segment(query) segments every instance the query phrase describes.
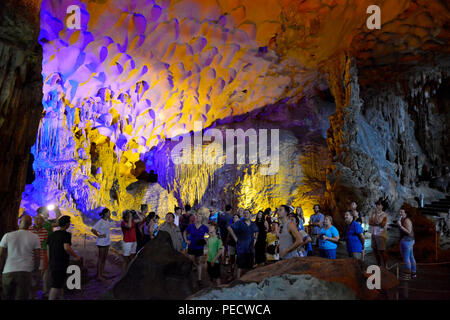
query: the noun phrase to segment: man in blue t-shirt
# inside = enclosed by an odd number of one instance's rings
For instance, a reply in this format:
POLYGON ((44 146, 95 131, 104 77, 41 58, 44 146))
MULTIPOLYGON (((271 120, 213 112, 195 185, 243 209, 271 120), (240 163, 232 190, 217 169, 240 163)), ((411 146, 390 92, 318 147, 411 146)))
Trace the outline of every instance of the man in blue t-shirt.
POLYGON ((323 226, 324 220, 324 216, 320 211, 320 206, 317 204, 313 206, 314 214, 310 217, 309 224, 312 227, 311 234, 312 243, 315 247, 318 243, 318 239, 320 234, 320 231, 323 226))
POLYGON ((251 269, 254 264, 254 248, 258 234, 259 230, 255 223, 251 221, 251 214, 249 210, 244 210, 244 221, 240 220, 231 226, 228 227, 228 230, 236 242, 236 250, 238 271, 237 272, 237 279, 239 279, 241 275, 242 269, 251 269))
POLYGON ((360 223, 355 221, 352 212, 348 211, 345 214, 345 221, 348 226, 347 231, 346 240, 347 246, 347 250, 350 257, 353 257, 359 260, 363 260, 363 256, 365 239, 363 233, 364 231, 360 223))

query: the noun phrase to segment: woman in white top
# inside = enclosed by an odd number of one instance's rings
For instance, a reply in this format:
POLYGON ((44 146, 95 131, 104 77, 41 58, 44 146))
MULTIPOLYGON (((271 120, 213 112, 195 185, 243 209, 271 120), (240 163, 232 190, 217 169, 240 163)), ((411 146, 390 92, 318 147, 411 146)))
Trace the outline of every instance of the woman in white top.
POLYGON ((91 231, 98 237, 97 242, 98 250, 99 248, 97 267, 97 278, 101 281, 106 280, 103 276, 105 265, 106 259, 108 254, 110 243, 110 230, 114 223, 114 222, 110 220, 110 213, 109 209, 105 208, 100 214, 101 219, 94 225, 91 231))

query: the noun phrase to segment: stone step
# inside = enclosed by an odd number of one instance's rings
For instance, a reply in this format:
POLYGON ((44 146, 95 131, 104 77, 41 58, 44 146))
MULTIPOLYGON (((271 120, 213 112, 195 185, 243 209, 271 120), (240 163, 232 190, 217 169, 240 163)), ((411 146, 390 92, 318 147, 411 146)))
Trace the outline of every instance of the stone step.
POLYGON ((423 208, 428 209, 435 210, 439 210, 448 211, 450 208, 450 206, 436 205, 427 205, 423 208))

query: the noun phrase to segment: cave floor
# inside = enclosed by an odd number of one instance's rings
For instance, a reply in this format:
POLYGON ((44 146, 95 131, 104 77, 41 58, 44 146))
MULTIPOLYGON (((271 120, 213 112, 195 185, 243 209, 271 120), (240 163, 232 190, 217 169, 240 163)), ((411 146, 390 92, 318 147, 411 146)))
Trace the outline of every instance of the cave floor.
MULTIPOLYGON (((450 264, 428 264, 424 265, 418 264, 417 273, 417 278, 409 281, 400 281, 399 287, 389 293, 389 299, 396 300, 450 300, 450 264)), ((120 278, 122 258, 117 251, 111 250, 105 268, 105 272, 108 279, 102 282, 96 279, 96 271, 97 249, 94 242, 88 241, 86 244, 82 241, 74 241, 73 246, 84 259, 84 265, 88 270, 88 281, 83 285, 82 290, 67 290, 65 293, 65 299, 70 300, 95 300, 100 298, 103 293, 113 286, 116 281, 120 278)), ((365 264, 369 265, 377 263, 374 256, 369 248, 365 257, 365 264)), ((226 284, 229 276, 229 266, 222 266, 222 283, 226 284)), ((337 258, 347 258, 347 254, 344 246, 340 244, 337 254, 337 258)), ((204 269, 202 279, 203 287, 208 287, 213 285, 209 280, 204 269)), ((398 257, 392 257, 388 264, 391 265, 400 262, 398 257)), ((390 272, 396 273, 395 266, 390 272)))

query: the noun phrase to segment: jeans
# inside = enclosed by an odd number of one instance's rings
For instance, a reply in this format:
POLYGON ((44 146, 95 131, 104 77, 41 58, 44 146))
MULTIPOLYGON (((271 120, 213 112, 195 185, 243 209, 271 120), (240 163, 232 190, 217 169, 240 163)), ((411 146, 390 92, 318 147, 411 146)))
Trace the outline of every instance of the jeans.
POLYGON ((402 239, 400 242, 400 249, 402 257, 407 269, 414 273, 416 272, 416 262, 413 253, 413 248, 415 241, 411 239, 402 239))
POLYGON ((319 249, 320 257, 321 257, 329 259, 336 259, 336 249, 331 249, 327 250, 323 249, 319 249))

